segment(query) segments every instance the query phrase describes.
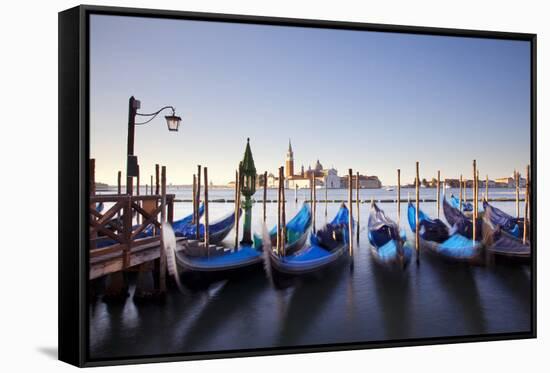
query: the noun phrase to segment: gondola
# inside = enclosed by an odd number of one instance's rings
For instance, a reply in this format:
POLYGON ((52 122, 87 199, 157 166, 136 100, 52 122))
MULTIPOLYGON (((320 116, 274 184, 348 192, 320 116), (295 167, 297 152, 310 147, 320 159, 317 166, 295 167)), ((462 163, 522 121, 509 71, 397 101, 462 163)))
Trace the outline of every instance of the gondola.
POLYGON ((523 241, 523 226, 521 236, 516 235, 520 231, 517 219, 510 216, 486 202, 484 202, 485 213, 483 218, 484 220, 484 237, 487 244, 487 249, 489 253, 497 257, 519 262, 528 262, 531 257, 531 248, 529 240, 523 241), (511 222, 515 222, 512 229, 511 222))
MULTIPOLYGON (((472 239, 465 236, 454 229, 450 230, 446 224, 439 219, 430 219, 423 211, 419 210, 419 227, 420 247, 425 249, 441 257, 451 261, 477 263, 479 263, 482 259, 483 244, 477 240, 474 244, 472 239)), ((411 230, 416 234, 416 207, 409 201, 408 208, 408 219, 411 230)))
POLYGON ((518 218, 514 217, 495 207, 491 205, 486 201, 483 202, 483 207, 485 211, 490 210, 490 218, 489 220, 492 226, 498 227, 514 237, 521 238, 523 237, 524 222, 523 218, 518 218))
POLYGON ((192 240, 183 243, 183 248, 175 254, 175 258, 178 265, 181 269, 198 274, 202 273, 207 274, 223 275, 243 269, 254 267, 261 264, 263 260, 261 248, 257 249, 252 245, 241 245, 236 249, 211 244, 207 250, 200 241, 192 240))
MULTIPOLYGON (((235 224, 235 213, 231 212, 214 223, 209 224, 209 240, 211 244, 218 244, 222 242, 233 228, 235 224)), ((176 237, 183 237, 189 239, 196 239, 197 226, 189 221, 189 222, 181 224, 178 228, 174 227, 176 237)), ((199 224, 199 236, 201 240, 204 239, 204 224, 199 224)), ((240 218, 242 211, 238 213, 240 218)))
POLYGON ((266 257, 269 262, 268 263, 275 272, 287 275, 301 275, 321 270, 335 262, 342 257, 348 247, 349 237, 349 210, 343 203, 338 212, 332 221, 316 232, 311 234, 310 239, 310 245, 292 254, 280 255, 271 249, 266 257))
MULTIPOLYGON (((308 204, 303 204, 303 205, 296 215, 286 224, 287 240, 285 250, 286 254, 289 255, 295 253, 302 248, 306 244, 309 229, 312 223, 312 215, 311 210, 308 204)), ((269 235, 271 239, 271 245, 276 247, 277 235, 277 227, 275 226, 270 230, 269 235)), ((254 247, 260 251, 263 245, 261 236, 254 234, 254 247)))
POLYGON ((388 266, 397 266, 404 269, 410 261, 412 254, 412 250, 406 242, 406 236, 400 234, 399 226, 385 215, 384 211, 380 209, 374 201, 371 203, 371 209, 368 222, 368 237, 371 248, 371 252, 376 262, 388 266))
MULTIPOLYGON (((473 223, 472 218, 466 215, 461 211, 457 208, 453 207, 447 200, 445 196, 443 198, 443 210, 445 218, 450 226, 458 233, 465 237, 469 239, 473 239, 473 223)), ((480 241, 482 236, 482 217, 478 218, 480 219, 476 219, 476 232, 479 232, 476 235, 476 241, 480 241)))
MULTIPOLYGON (((451 193, 450 202, 451 206, 455 208, 460 210, 460 199, 455 196, 451 193)), ((469 202, 463 201, 462 206, 462 211, 466 212, 470 212, 473 211, 473 204, 469 202)))
POLYGON ((163 233, 164 234, 163 247, 165 251, 167 260, 167 268, 170 275, 173 277, 181 290, 180 276, 183 276, 187 288, 202 288, 214 282, 236 275, 241 275, 243 271, 254 270, 261 267, 263 260, 262 251, 256 249, 250 245, 241 245, 238 250, 234 250, 214 245, 210 245, 207 251, 204 246, 196 245, 197 241, 184 240, 177 244, 175 234, 169 225, 165 225, 163 233))
POLYGON ((176 258, 178 265, 185 269, 196 272, 222 272, 234 270, 259 264, 263 262, 262 251, 255 248, 251 245, 241 245, 237 250, 233 250, 221 247, 210 247, 208 254, 204 248, 198 252, 192 253, 184 247, 184 249, 176 253, 176 258))
MULTIPOLYGON (((191 214, 187 216, 172 223, 172 229, 173 229, 176 236, 177 237, 184 237, 184 233, 188 231, 192 225, 193 221, 193 214, 191 214)), ((199 208, 199 219, 203 216, 204 212, 204 203, 202 203, 199 208)))

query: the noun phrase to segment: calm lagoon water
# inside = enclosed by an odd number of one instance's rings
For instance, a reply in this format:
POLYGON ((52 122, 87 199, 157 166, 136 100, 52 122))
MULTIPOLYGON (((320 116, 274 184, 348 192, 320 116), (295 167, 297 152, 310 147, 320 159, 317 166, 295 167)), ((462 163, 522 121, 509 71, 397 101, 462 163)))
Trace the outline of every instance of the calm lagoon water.
MULTIPOLYGON (((261 268, 238 277, 217 281, 204 290, 187 290, 183 294, 171 288, 164 304, 150 303, 135 304, 131 296, 122 304, 107 304, 99 299, 90 305, 90 352, 92 358, 123 357, 157 354, 215 351, 240 349, 391 340, 396 339, 473 335, 491 333, 525 332, 531 330, 531 270, 528 265, 514 266, 497 264, 487 267, 478 267, 450 264, 428 255, 421 255, 420 265, 413 263, 401 273, 390 273, 372 261, 365 227, 368 220, 369 203, 362 203, 360 210, 360 239, 355 248, 353 271, 345 261, 318 275, 296 279, 283 288, 275 287, 261 268)), ((321 203, 317 206, 317 227, 332 218, 339 207, 338 203, 327 204, 321 203)), ((294 190, 287 190, 287 218, 295 214, 310 191, 300 189, 298 203, 294 203, 294 190)), ((360 200, 395 198, 395 191, 376 190, 361 190, 360 200)), ((233 211, 233 203, 211 203, 211 222, 233 211)), ((210 189, 210 199, 233 199, 233 191, 226 189, 210 189)), ((253 208, 253 230, 259 233, 261 226, 262 204, 255 204, 253 208)), ((414 237, 406 222, 406 200, 401 206, 401 224, 412 246, 414 237)), ((175 220, 192 212, 191 203, 176 203, 175 220)), ((277 203, 267 203, 268 227, 276 223, 277 203)), ((490 197, 514 197, 514 191, 507 189, 490 189, 490 197)), ((379 205, 394 220, 397 216, 397 203, 383 203, 379 205)), ((496 207, 515 215, 515 202, 495 202, 496 207)), ((182 199, 191 199, 191 190, 185 188, 168 190, 182 199)), ((347 190, 329 190, 329 199, 347 199, 347 190)), ((421 208, 432 217, 436 216, 436 203, 422 203, 421 208)), ((421 198, 435 198, 435 189, 421 189, 421 198)), ((402 197, 405 201, 409 192, 412 198, 415 190, 402 189, 402 197)), ((268 199, 276 199, 276 190, 268 190, 268 199)), ((228 245, 233 244, 233 232, 225 239, 228 245)), ((318 199, 324 199, 324 189, 317 191, 318 199)), ((458 194, 458 190, 447 190, 447 195, 458 194)), ((261 200, 261 191, 256 194, 261 200)))

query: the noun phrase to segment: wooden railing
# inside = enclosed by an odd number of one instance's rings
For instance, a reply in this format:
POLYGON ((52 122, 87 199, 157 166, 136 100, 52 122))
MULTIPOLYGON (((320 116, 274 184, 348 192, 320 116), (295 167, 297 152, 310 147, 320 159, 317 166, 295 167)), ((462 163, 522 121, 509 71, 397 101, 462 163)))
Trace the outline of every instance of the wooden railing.
MULTIPOLYGON (((163 206, 162 205, 162 195, 151 195, 135 196, 115 194, 111 195, 95 195, 90 197, 89 220, 90 258, 106 255, 123 256, 124 268, 128 267, 131 252, 132 248, 160 241, 161 215, 163 206), (104 212, 98 212, 95 206, 100 203, 107 204, 114 204, 104 212), (104 243, 106 239, 109 245, 100 248, 96 247, 100 241, 104 243), (152 234, 143 235, 147 232, 152 234)), ((166 219, 169 223, 173 221, 174 202, 175 196, 171 194, 166 196, 166 219)))

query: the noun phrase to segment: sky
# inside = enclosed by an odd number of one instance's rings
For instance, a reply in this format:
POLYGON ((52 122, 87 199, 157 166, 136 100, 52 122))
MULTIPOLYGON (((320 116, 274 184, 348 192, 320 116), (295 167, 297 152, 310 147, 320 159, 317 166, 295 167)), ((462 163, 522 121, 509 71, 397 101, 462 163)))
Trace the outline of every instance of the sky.
POLYGON ((146 125, 136 127, 135 152, 139 160, 143 183, 148 181, 156 163, 166 166, 168 183, 189 185, 198 164, 208 167, 210 180, 215 184, 226 184, 232 180, 249 136, 257 172, 274 172, 284 164, 289 138, 294 148, 295 168, 314 166, 317 159, 326 167, 335 167, 341 177, 350 168, 363 174, 378 175, 385 185, 396 184, 396 169, 401 168, 402 182, 413 182, 416 161, 420 161, 420 178, 432 179, 440 169, 442 178, 472 175, 472 160, 476 158, 482 179, 486 173, 491 178, 509 176, 515 169, 524 170, 529 161, 530 147, 530 44, 520 41, 258 25, 98 15, 92 15, 90 22, 90 156, 96 159, 96 181, 116 184, 118 169, 125 173, 128 112, 128 98, 133 95, 142 102, 140 112, 149 113, 170 104, 182 118, 179 132, 168 132, 164 118, 165 112, 146 125))

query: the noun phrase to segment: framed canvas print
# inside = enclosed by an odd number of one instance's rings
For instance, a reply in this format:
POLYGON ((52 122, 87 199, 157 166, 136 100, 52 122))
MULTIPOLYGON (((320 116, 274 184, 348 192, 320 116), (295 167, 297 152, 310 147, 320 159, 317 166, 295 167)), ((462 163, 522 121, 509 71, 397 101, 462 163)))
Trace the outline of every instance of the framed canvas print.
POLYGON ((78 366, 103 365, 525 338, 536 336, 535 293, 536 267, 536 35, 527 34, 89 6, 81 6, 59 13, 59 359, 78 366))

